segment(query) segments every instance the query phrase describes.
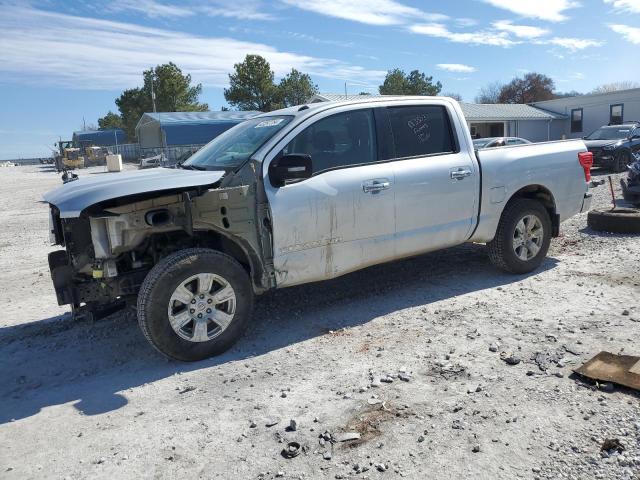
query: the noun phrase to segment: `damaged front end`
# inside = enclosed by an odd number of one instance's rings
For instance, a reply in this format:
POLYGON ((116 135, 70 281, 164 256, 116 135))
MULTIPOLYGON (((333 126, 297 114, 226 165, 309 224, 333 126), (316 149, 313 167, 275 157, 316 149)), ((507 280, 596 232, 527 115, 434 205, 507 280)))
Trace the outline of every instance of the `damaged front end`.
POLYGON ((105 188, 102 184, 79 180, 58 189, 69 189, 64 196, 60 191, 44 196, 50 204, 51 241, 66 248, 49 254, 49 266, 59 305, 71 305, 74 311, 108 312, 134 302, 140 287, 149 271, 164 257, 178 250, 195 247, 216 249, 234 257, 250 272, 255 292, 274 287, 270 265, 271 251, 271 236, 268 210, 261 201, 255 174, 255 167, 250 161, 240 172, 223 176, 223 171, 213 183, 198 186, 196 181, 207 182, 207 172, 164 173, 192 184, 166 190, 162 181, 157 190, 150 184, 129 187, 126 195, 108 198, 102 193, 85 198, 87 190, 105 188), (77 200, 70 199, 72 188, 79 193, 77 200))

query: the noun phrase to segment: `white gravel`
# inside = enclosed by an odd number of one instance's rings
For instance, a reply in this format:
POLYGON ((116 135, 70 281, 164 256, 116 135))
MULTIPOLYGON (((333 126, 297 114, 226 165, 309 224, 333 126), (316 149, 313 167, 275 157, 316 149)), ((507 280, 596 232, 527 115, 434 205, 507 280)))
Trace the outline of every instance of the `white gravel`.
MULTIPOLYGON (((0 478, 238 478, 441 478, 640 479, 640 394, 625 389, 601 390, 572 376, 572 370, 602 350, 640 355, 640 237, 597 233, 586 228, 586 214, 564 223, 562 236, 553 241, 549 257, 541 269, 529 276, 511 276, 497 271, 488 263, 483 245, 467 245, 405 261, 375 267, 325 283, 285 289, 259 299, 253 323, 236 347, 220 357, 193 364, 168 362, 147 345, 132 315, 119 314, 93 324, 72 322, 57 305, 48 272, 47 207, 38 202, 40 194, 59 183, 58 176, 39 167, 15 167, 0 171, 0 288, 3 293, 0 332, 0 478), (600 447, 605 438, 618 438, 626 449, 620 454, 601 456, 600 447), (302 453, 286 460, 280 453, 290 441, 301 443, 302 453), (360 433, 359 439, 336 442, 342 432, 360 433), (510 355, 522 359, 516 366, 502 360, 510 355), (533 361, 535 355, 549 367, 545 372, 533 361)), ((610 200, 608 188, 596 188, 594 206, 605 207, 610 200)))

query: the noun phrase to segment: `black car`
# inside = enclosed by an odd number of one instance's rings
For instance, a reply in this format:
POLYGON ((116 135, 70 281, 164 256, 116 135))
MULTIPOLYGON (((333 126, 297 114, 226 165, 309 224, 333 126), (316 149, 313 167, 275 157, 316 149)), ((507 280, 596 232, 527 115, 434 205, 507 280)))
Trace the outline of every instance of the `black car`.
POLYGON ((584 138, 585 143, 589 151, 593 153, 594 166, 610 168, 613 172, 623 172, 632 161, 632 152, 636 152, 640 151, 640 122, 627 122, 620 125, 610 125, 601 127, 584 138))

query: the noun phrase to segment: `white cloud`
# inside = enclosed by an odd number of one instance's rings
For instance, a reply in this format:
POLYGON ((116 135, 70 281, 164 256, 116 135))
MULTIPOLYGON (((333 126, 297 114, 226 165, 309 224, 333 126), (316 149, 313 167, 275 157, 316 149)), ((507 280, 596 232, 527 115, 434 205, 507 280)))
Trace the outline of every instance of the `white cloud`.
POLYGON ((528 39, 541 37, 550 33, 551 32, 547 29, 531 26, 519 25, 515 25, 510 21, 504 20, 502 21, 494 22, 493 27, 498 30, 511 33, 520 38, 524 38, 528 39))
POLYGON ((409 30, 418 34, 439 38, 443 38, 456 43, 463 43, 479 45, 489 45, 505 47, 509 47, 519 43, 509 38, 507 32, 491 31, 463 32, 453 32, 447 29, 447 27, 438 23, 433 23, 429 24, 410 25, 409 30))
POLYGON ((628 41, 635 44, 640 44, 640 28, 619 24, 610 24, 609 28, 615 32, 621 35, 628 41))
POLYGON ((516 14, 526 17, 556 22, 562 21, 568 18, 564 13, 567 10, 581 6, 577 1, 569 0, 483 0, 495 7, 507 10, 516 14))
POLYGON ((404 5, 394 0, 281 0, 286 4, 302 9, 325 15, 372 25, 397 25, 417 20, 441 21, 449 18, 445 15, 424 12, 416 8, 404 5))
POLYGON ((67 15, 8 5, 0 16, 0 30, 2 34, 0 53, 0 72, 4 79, 24 83, 53 84, 77 88, 112 90, 131 87, 141 84, 141 70, 163 63, 173 61, 196 81, 211 86, 226 86, 234 64, 242 60, 246 54, 259 54, 267 59, 277 76, 282 76, 293 68, 315 76, 344 79, 357 78, 364 81, 377 82, 384 78, 385 71, 367 69, 338 60, 284 52, 267 45, 228 38, 207 37, 119 22, 67 15))
POLYGON ((539 43, 545 43, 555 45, 564 48, 573 52, 591 47, 597 47, 602 45, 602 42, 596 40, 564 37, 555 37, 548 40, 539 43))
POLYGON ((169 17, 187 17, 196 14, 192 9, 182 6, 165 4, 154 0, 116 0, 107 4, 107 10, 114 12, 131 11, 141 13, 150 18, 169 17))
POLYGON ((220 16, 230 18, 235 18, 243 20, 273 20, 276 18, 272 15, 261 11, 260 6, 260 2, 255 0, 209 0, 208 4, 197 7, 198 10, 207 15, 212 16, 220 16))
POLYGON ((184 1, 179 4, 171 4, 156 0, 113 0, 100 7, 110 12, 120 12, 129 11, 144 15, 150 18, 159 18, 164 17, 168 18, 187 17, 196 15, 219 16, 244 20, 274 20, 273 16, 260 10, 260 0, 198 0, 184 1))
POLYGON ((623 12, 636 13, 640 13, 640 0, 604 0, 605 4, 611 4, 616 11, 623 12))
POLYGON ((475 67, 463 64, 454 64, 456 63, 451 64, 447 63, 448 64, 437 64, 436 67, 441 70, 452 72, 461 73, 471 73, 476 71, 475 67))

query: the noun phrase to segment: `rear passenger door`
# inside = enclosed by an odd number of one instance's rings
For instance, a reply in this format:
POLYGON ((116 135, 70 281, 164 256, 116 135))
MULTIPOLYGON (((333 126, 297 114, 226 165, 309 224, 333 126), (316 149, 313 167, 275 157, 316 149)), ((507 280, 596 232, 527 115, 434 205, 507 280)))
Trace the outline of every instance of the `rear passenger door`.
POLYGON ((395 180, 396 218, 396 247, 398 256, 407 256, 458 244, 468 240, 477 213, 479 194, 479 173, 467 150, 461 151, 449 112, 442 104, 423 105, 389 107, 384 110, 393 139, 395 161, 392 162, 395 180))

